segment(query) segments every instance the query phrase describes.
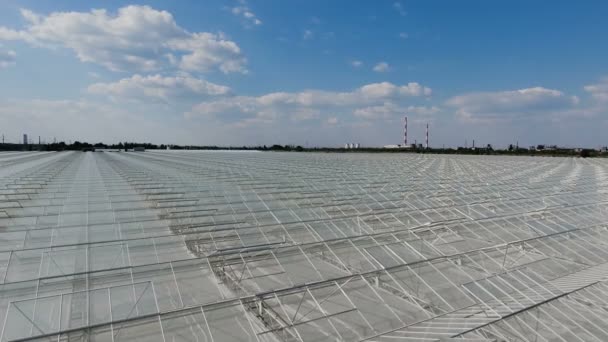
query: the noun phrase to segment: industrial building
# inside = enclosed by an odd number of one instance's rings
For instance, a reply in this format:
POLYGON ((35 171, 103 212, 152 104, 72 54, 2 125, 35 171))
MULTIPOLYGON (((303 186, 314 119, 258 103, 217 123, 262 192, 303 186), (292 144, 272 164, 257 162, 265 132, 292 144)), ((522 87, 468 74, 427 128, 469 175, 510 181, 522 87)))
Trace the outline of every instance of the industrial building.
POLYGON ((71 341, 540 341, 608 341, 608 161, 601 159, 466 156, 411 154, 149 151, 145 153, 15 152, 0 153, 0 340, 71 341))
POLYGON ((358 143, 346 143, 344 146, 345 149, 358 149, 360 148, 360 144, 358 143))
MULTIPOLYGON (((384 145, 383 148, 388 149, 397 149, 395 148, 410 149, 417 148, 421 149, 423 148, 422 144, 416 144, 416 142, 413 144, 408 144, 408 116, 404 116, 403 144, 394 144, 384 145)), ((427 149, 430 147, 429 142, 429 125, 427 122, 426 126, 425 137, 425 143, 424 148, 427 149)))

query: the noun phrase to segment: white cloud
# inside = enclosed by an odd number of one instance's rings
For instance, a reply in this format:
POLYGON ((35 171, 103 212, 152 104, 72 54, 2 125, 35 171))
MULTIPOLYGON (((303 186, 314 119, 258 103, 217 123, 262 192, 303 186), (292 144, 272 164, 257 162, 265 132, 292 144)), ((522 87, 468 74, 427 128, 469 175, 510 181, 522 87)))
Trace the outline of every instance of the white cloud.
POLYGON ((292 121, 306 121, 316 119, 320 116, 320 111, 316 109, 308 108, 297 108, 291 116, 292 121))
POLYGON ((11 50, 4 50, 0 44, 0 68, 3 68, 15 65, 16 57, 17 55, 15 51, 11 50))
POLYGON ((428 116, 433 115, 439 112, 440 108, 433 106, 428 107, 426 106, 409 106, 405 111, 406 114, 414 114, 422 116, 428 116))
POLYGON ((401 2, 394 2, 393 4, 393 8, 402 16, 406 16, 407 14, 407 12, 401 2))
POLYGON ((363 62, 359 60, 354 60, 350 62, 351 66, 357 68, 361 67, 363 64, 363 62))
POLYGON ((536 87, 517 90, 493 92, 480 92, 461 95, 450 98, 445 104, 456 109, 456 117, 464 121, 483 122, 492 122, 512 120, 518 118, 529 118, 532 116, 547 116, 573 107, 579 102, 577 97, 564 95, 561 91, 540 87, 536 87))
POLYGON ((190 118, 199 116, 201 117, 212 118, 219 114, 232 113, 245 114, 245 116, 253 116, 263 108, 254 97, 242 96, 236 96, 234 97, 226 98, 210 101, 202 102, 194 106, 191 111, 186 113, 186 118, 190 118))
POLYGON ((182 118, 174 117, 163 111, 158 111, 159 106, 119 106, 106 102, 98 102, 84 99, 76 100, 50 100, 46 99, 4 100, 0 99, 0 115, 4 132, 15 132, 14 135, 6 134, 7 141, 16 141, 22 139, 18 134, 27 133, 33 136, 41 135, 43 140, 52 141, 54 137, 59 141, 78 140, 93 143, 102 141, 108 143, 127 141, 190 144, 196 143, 219 144, 228 144, 231 135, 221 127, 213 126, 208 123, 189 122, 185 126, 182 118))
POLYGON ((388 63, 384 62, 379 62, 373 67, 373 71, 378 72, 388 72, 390 69, 390 67, 388 63))
POLYGON ((381 98, 389 97, 397 95, 406 96, 430 96, 432 92, 431 88, 423 86, 416 82, 411 82, 402 86, 398 86, 388 82, 382 82, 380 83, 375 83, 366 85, 359 88, 360 93, 366 97, 381 98))
POLYGON ((308 90, 294 93, 286 92, 275 92, 255 97, 251 96, 240 96, 226 97, 215 100, 205 101, 194 106, 191 111, 186 113, 186 117, 191 118, 197 117, 212 118, 225 121, 238 120, 245 120, 249 118, 264 118, 265 122, 277 120, 286 115, 294 120, 311 120, 319 117, 321 112, 329 110, 335 111, 352 112, 357 106, 375 105, 390 101, 402 101, 407 98, 428 96, 432 93, 431 89, 414 82, 399 86, 388 82, 366 84, 349 92, 341 92, 318 90, 308 90))
POLYGON ((9 128, 17 132, 28 132, 33 135, 48 135, 55 136, 60 139, 86 139, 90 141, 114 138, 115 134, 128 133, 122 129, 127 121, 131 122, 129 115, 126 110, 102 104, 98 104, 82 100, 54 100, 30 99, 28 100, 0 100, 0 115, 3 119, 3 126, 8 130, 9 128), (117 120, 121 120, 121 125, 116 125, 117 120))
POLYGON ((245 1, 242 1, 240 5, 231 8, 231 13, 236 16, 241 17, 244 21, 246 27, 251 27, 251 25, 257 26, 262 25, 262 22, 251 9, 247 6, 245 1))
POLYGON ((591 94, 592 97, 596 100, 600 102, 608 102, 608 76, 607 78, 603 78, 599 83, 594 84, 585 86, 584 90, 591 94))
POLYGON ((389 82, 379 82, 365 85, 350 92, 339 92, 316 90, 311 90, 295 93, 279 92, 266 94, 255 99, 262 105, 293 104, 304 106, 347 106, 363 104, 385 99, 392 98, 414 96, 427 96, 431 94, 431 89, 423 86, 415 82, 411 82, 402 86, 395 85, 389 82))
POLYGON ((0 40, 22 40, 34 45, 51 48, 62 47, 73 50, 79 60, 99 64, 113 71, 149 71, 176 68, 192 71, 206 71, 218 69, 225 73, 236 72, 246 72, 246 61, 237 44, 220 33, 197 32, 191 33, 177 25, 171 13, 154 9, 148 6, 132 5, 120 8, 115 14, 102 9, 95 9, 88 12, 54 12, 48 15, 40 15, 26 9, 21 9, 21 15, 27 22, 24 30, 15 30, 0 26, 0 40))
POLYGON ((399 37, 402 39, 408 39, 409 37, 408 33, 404 32, 400 32, 402 33, 399 33, 399 37))
POLYGON ((384 119, 388 119, 393 115, 398 112, 399 107, 393 103, 388 102, 381 105, 373 106, 362 108, 356 109, 353 113, 356 117, 368 120, 384 119))
POLYGON ((307 29, 303 31, 302 38, 305 40, 310 40, 312 39, 314 35, 312 31, 307 29))
POLYGON ((439 112, 439 108, 434 106, 430 107, 422 106, 407 106, 407 107, 398 105, 392 102, 386 102, 380 105, 372 106, 357 109, 352 113, 356 117, 368 120, 389 119, 406 115, 413 115, 417 116, 412 121, 419 121, 420 117, 424 117, 427 122, 431 116, 439 112))
POLYGON ((87 89, 89 93, 107 95, 114 97, 119 97, 125 99, 130 99, 153 98, 166 101, 173 97, 190 96, 226 95, 230 92, 230 88, 225 86, 219 85, 187 75, 183 76, 167 77, 156 75, 142 76, 137 74, 129 78, 125 78, 113 83, 97 83, 90 85, 87 89))
POLYGON ((24 40, 27 38, 24 32, 20 32, 15 30, 9 29, 5 27, 0 26, 0 40, 24 40))
POLYGON ((329 117, 327 120, 327 124, 332 125, 336 125, 338 122, 338 118, 336 117, 329 117))

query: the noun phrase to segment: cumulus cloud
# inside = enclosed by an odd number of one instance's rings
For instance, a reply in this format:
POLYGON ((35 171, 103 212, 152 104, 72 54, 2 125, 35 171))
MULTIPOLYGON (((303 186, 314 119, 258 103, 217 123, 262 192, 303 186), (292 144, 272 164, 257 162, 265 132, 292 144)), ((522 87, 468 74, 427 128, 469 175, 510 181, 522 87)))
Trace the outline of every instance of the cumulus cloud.
POLYGON ((319 118, 321 112, 317 109, 307 108, 297 108, 291 116, 292 121, 306 121, 315 119, 319 118))
MULTIPOLYGON (((213 126, 208 123, 202 123, 190 122, 185 126, 181 120, 166 120, 166 112, 159 110, 159 106, 154 105, 128 106, 118 106, 107 101, 101 102, 88 99, 64 100, 31 99, 25 100, 8 100, 0 99, 0 115, 4 132, 22 132, 34 135, 41 135, 43 140, 50 141, 55 137, 59 141, 78 140, 93 143, 102 141, 108 143, 126 141, 190 144, 194 143, 227 144, 231 141, 226 138, 232 136, 226 131, 222 131, 222 127, 213 126)), ((7 141, 21 140, 20 136, 16 134, 6 134, 7 141)))
POLYGON ((401 106, 392 102, 386 102, 380 105, 370 106, 356 109, 353 113, 355 117, 367 120, 389 119, 406 115, 415 115, 415 120, 413 117, 413 121, 421 121, 418 119, 424 118, 424 120, 428 121, 432 115, 437 113, 441 110, 435 106, 428 107, 426 106, 401 106))
POLYGON ((302 38, 305 40, 310 40, 312 39, 314 35, 312 31, 307 29, 303 31, 302 38))
POLYGON ((241 96, 235 96, 233 97, 217 99, 217 100, 201 102, 194 106, 190 111, 185 114, 186 118, 200 117, 209 118, 213 118, 217 115, 222 114, 226 116, 237 113, 240 118, 251 116, 255 116, 255 114, 261 112, 263 106, 259 103, 255 97, 241 96))
POLYGON ((359 60, 354 60, 350 62, 350 65, 353 67, 358 68, 362 66, 363 64, 363 62, 359 60))
POLYGON ((87 90, 89 93, 105 95, 127 99, 133 99, 152 98, 166 101, 170 98, 188 96, 204 96, 225 95, 230 93, 230 87, 219 85, 187 75, 171 77, 166 77, 159 75, 142 76, 137 74, 129 78, 124 78, 116 82, 108 83, 96 83, 89 86, 87 90))
POLYGON ((381 105, 367 107, 356 109, 353 114, 357 117, 369 120, 373 120, 381 118, 387 119, 397 112, 398 112, 399 107, 393 103, 388 102, 381 105))
POLYGON ((0 68, 3 68, 15 65, 16 55, 15 51, 11 50, 4 50, 0 44, 0 68))
POLYGON ((242 1, 240 5, 231 8, 231 13, 236 16, 241 17, 244 21, 246 27, 251 27, 252 25, 257 26, 262 25, 262 22, 248 6, 247 6, 245 1, 242 1))
POLYGON ((608 76, 607 78, 603 78, 599 83, 594 84, 585 86, 584 90, 591 94, 592 97, 599 102, 608 102, 608 76))
POLYGON ((97 101, 93 99, 63 100, 30 99, 24 100, 12 100, 0 99, 0 115, 3 131, 7 142, 21 141, 23 132, 35 137, 41 135, 43 141, 52 141, 54 137, 59 141, 78 140, 93 143, 99 142, 114 143, 127 141, 148 142, 159 144, 185 144, 229 146, 288 144, 304 145, 307 140, 318 146, 329 146, 343 143, 344 139, 355 140, 338 134, 334 129, 342 129, 324 124, 317 119, 294 122, 292 118, 286 117, 286 121, 279 121, 271 114, 247 117, 237 122, 231 121, 226 123, 209 120, 185 120, 181 117, 172 116, 174 110, 152 103, 148 105, 142 103, 118 105, 108 101, 97 101), (255 131, 248 128, 253 125, 257 125, 255 131))
POLYGON ((386 72, 390 70, 390 67, 388 63, 384 62, 379 62, 373 67, 373 71, 378 72, 386 72))
POLYGON ((393 8, 402 16, 406 16, 407 14, 407 12, 404 7, 402 3, 400 2, 394 2, 393 4, 393 8))
POLYGON ((339 92, 316 90, 309 90, 295 93, 281 92, 271 93, 255 98, 257 102, 263 105, 292 104, 303 106, 350 106, 364 104, 385 99, 412 96, 427 96, 431 94, 432 90, 428 87, 423 86, 416 82, 411 82, 405 85, 399 86, 386 81, 379 83, 374 83, 365 85, 350 92, 339 92))
POLYGON ((440 110, 440 108, 436 106, 409 106, 404 112, 407 114, 414 114, 422 116, 429 116, 438 113, 440 110))
POLYGON ((431 88, 423 86, 416 82, 411 82, 402 86, 398 86, 388 82, 382 82, 380 83, 375 83, 366 85, 359 88, 359 92, 366 97, 379 98, 391 97, 396 95, 401 96, 430 96, 432 92, 431 88))
POLYGON ((508 91, 471 93, 453 97, 447 100, 446 105, 455 109, 457 118, 466 121, 491 122, 512 120, 518 118, 543 115, 549 115, 575 106, 579 101, 577 97, 573 96, 568 96, 561 91, 539 87, 508 91))
POLYGON ((251 96, 241 96, 225 97, 200 103, 194 106, 191 111, 186 113, 186 117, 190 118, 197 117, 214 118, 227 121, 234 120, 243 120, 247 118, 261 118, 272 121, 286 115, 297 121, 314 119, 319 117, 320 113, 327 110, 349 112, 355 111, 358 106, 378 105, 390 101, 402 101, 408 98, 429 96, 432 92, 431 88, 413 82, 403 85, 396 85, 389 82, 367 84, 348 92, 341 92, 318 90, 308 90, 300 92, 274 92, 255 97, 251 96))
POLYGON ((218 69, 225 73, 240 72, 244 74, 246 61, 238 45, 221 33, 195 32, 188 32, 177 24, 171 13, 154 9, 148 6, 133 5, 120 8, 116 13, 110 13, 104 9, 95 9, 88 12, 54 12, 47 15, 37 14, 25 8, 20 11, 27 24, 23 30, 0 27, 0 40, 21 40, 37 46, 53 48, 62 47, 73 50, 79 60, 99 64, 113 71, 151 71, 169 68, 203 72, 218 69))

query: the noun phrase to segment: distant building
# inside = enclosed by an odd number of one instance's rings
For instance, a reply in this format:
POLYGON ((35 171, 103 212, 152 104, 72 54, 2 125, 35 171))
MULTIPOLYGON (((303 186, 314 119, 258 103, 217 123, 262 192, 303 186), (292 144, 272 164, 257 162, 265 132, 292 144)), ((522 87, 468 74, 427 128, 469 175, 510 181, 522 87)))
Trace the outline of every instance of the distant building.
POLYGON ((135 147, 133 148, 134 152, 145 152, 145 148, 143 147, 135 147))
MULTIPOLYGON (((416 144, 409 144, 405 145, 399 144, 395 145, 391 144, 392 145, 384 145, 383 148, 393 148, 410 149, 414 149, 416 148, 416 144)), ((422 144, 419 145, 422 146, 422 144)))
POLYGON ((26 145, 28 144, 28 138, 27 134, 23 134, 23 144, 26 145))

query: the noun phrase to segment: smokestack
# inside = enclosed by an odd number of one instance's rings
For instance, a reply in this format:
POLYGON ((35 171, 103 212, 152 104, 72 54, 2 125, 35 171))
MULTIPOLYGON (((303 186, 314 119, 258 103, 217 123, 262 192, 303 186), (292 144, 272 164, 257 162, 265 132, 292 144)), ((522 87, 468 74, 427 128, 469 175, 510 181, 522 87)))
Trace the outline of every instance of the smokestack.
POLYGON ((424 148, 428 149, 429 147, 429 126, 427 122, 426 127, 426 147, 424 148))
POLYGON ((404 147, 407 146, 407 132, 408 124, 408 120, 407 116, 405 116, 404 133, 404 147))

